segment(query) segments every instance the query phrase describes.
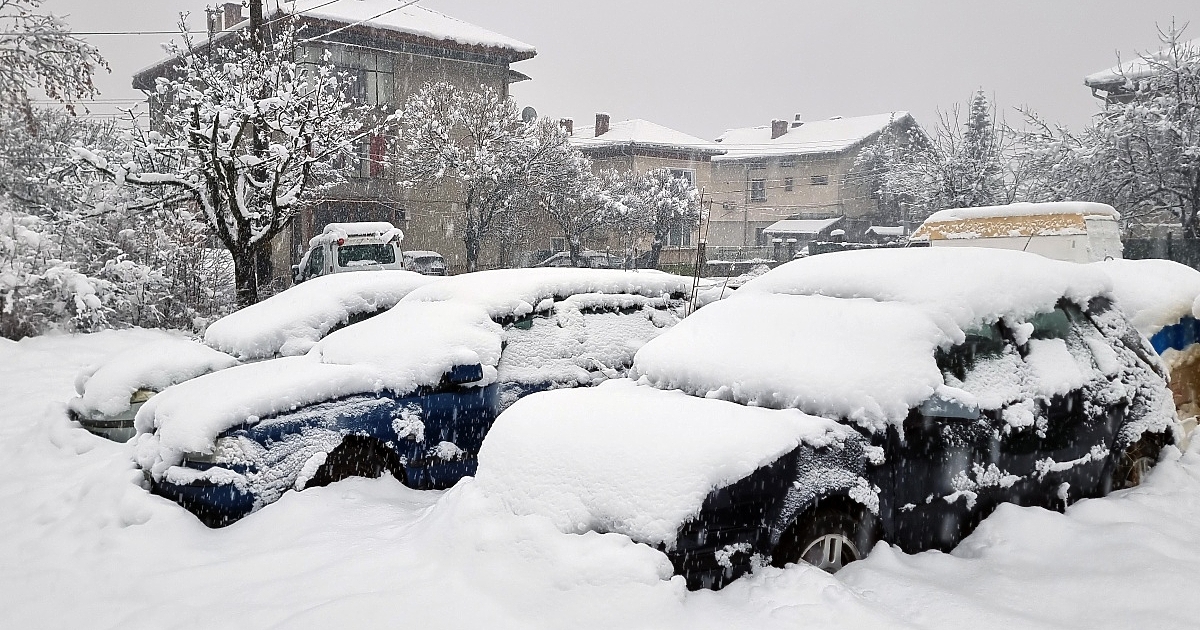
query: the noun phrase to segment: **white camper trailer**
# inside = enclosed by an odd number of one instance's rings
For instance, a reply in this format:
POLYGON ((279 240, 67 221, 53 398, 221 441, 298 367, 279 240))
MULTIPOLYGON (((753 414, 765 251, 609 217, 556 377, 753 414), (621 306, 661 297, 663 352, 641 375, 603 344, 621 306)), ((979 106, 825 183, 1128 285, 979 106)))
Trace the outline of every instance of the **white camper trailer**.
POLYGON ((965 246, 1022 250, 1059 260, 1083 263, 1122 258, 1122 248, 1118 223, 1120 216, 1112 207, 1105 204, 1086 202, 1054 202, 1050 203, 1020 203, 997 206, 949 209, 934 213, 915 231, 910 240, 916 242, 923 241, 934 247, 965 246))

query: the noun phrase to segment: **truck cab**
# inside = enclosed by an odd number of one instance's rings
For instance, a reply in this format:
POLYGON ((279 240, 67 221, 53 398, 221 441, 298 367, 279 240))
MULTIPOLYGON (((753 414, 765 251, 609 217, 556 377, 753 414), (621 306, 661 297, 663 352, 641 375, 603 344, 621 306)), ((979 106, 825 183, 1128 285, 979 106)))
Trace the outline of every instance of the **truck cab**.
POLYGON ((403 269, 402 231, 387 222, 360 222, 356 223, 332 223, 326 226, 321 234, 311 239, 307 250, 298 265, 293 266, 293 277, 296 284, 314 277, 335 273, 387 269, 403 269))

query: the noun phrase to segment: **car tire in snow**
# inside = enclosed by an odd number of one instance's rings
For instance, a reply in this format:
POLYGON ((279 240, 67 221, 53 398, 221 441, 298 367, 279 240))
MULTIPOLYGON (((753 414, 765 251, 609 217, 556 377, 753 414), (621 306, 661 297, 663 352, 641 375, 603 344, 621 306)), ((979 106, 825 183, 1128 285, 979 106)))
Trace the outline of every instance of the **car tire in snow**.
POLYGON ((1114 463, 1112 477, 1112 491, 1135 487, 1141 484, 1149 471, 1158 461, 1160 452, 1169 442, 1166 436, 1160 433, 1145 434, 1136 442, 1117 455, 1114 463))
POLYGON ((799 517, 796 521, 782 536, 772 555, 772 565, 780 567, 792 563, 805 562, 830 573, 835 573, 847 564, 863 558, 870 550, 877 538, 870 513, 855 505, 835 504, 829 505, 819 505, 799 517))
POLYGON ((353 476, 377 478, 387 473, 404 482, 403 471, 396 455, 378 440, 357 436, 349 436, 340 445, 330 452, 325 461, 305 486, 309 488, 327 485, 353 476))

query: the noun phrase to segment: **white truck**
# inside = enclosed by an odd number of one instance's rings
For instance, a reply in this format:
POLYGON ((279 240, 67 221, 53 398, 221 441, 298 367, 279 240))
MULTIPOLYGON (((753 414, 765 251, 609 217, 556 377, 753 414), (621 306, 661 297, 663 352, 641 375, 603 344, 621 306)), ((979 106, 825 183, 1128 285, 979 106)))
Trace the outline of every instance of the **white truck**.
POLYGON ((293 266, 293 277, 296 284, 314 277, 335 273, 371 270, 404 268, 402 248, 403 232, 388 222, 357 222, 353 223, 329 223, 320 234, 310 240, 309 247, 298 265, 293 266))
POLYGON ((1050 203, 1017 203, 1006 205, 941 210, 932 215, 910 236, 910 241, 916 243, 924 242, 933 247, 983 247, 1022 250, 1059 260, 1083 263, 1122 258, 1122 247, 1118 222, 1121 216, 1110 205, 1088 202, 1054 202, 1050 203))

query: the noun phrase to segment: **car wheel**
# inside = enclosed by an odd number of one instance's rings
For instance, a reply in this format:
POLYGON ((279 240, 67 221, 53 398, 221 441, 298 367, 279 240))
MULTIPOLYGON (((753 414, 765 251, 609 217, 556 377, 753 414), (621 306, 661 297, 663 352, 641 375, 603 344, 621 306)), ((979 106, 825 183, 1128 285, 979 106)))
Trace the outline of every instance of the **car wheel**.
POLYGON ((1117 456, 1112 475, 1112 490, 1117 490, 1135 487, 1141 484, 1150 470, 1157 463, 1160 451, 1166 446, 1167 440, 1163 434, 1149 434, 1143 436, 1136 442, 1128 447, 1117 456))
POLYGON ((305 486, 306 488, 326 485, 351 477, 378 478, 387 472, 403 482, 403 473, 398 460, 393 452, 377 440, 355 436, 350 436, 329 453, 325 461, 305 486))
POLYGON ((873 539, 870 528, 865 524, 862 511, 835 507, 816 509, 801 517, 781 538, 772 558, 772 565, 781 567, 789 563, 805 562, 832 574, 851 562, 862 559, 870 549, 873 539))

